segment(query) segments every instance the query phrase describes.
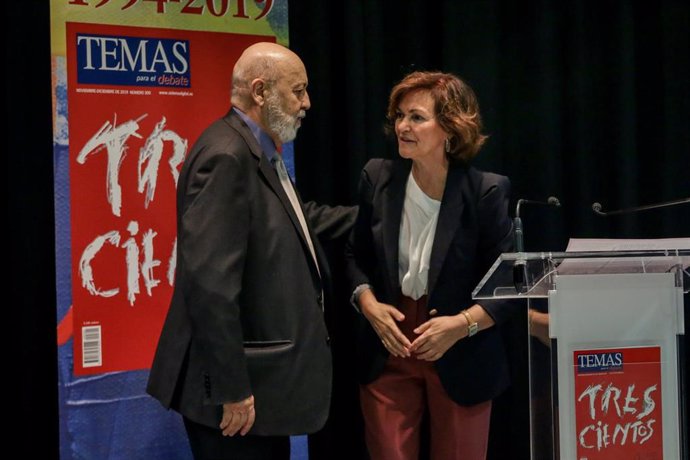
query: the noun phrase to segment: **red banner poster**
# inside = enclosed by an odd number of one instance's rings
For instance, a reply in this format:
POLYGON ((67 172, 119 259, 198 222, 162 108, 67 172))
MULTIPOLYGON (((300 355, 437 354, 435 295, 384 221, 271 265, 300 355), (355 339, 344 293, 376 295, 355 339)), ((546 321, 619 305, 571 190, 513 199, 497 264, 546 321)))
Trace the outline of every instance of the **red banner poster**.
POLYGON ((149 368, 170 299, 175 266, 175 190, 179 171, 189 148, 201 131, 214 120, 224 115, 230 107, 230 78, 233 65, 245 47, 268 37, 211 32, 77 23, 68 23, 66 31, 68 74, 69 137, 74 338, 74 371, 75 375, 149 368), (227 97, 218 97, 218 88, 228 88, 227 97))
POLYGON ((577 460, 618 460, 622 459, 663 460, 662 408, 660 346, 655 346, 586 350, 574 351, 575 399, 577 460))

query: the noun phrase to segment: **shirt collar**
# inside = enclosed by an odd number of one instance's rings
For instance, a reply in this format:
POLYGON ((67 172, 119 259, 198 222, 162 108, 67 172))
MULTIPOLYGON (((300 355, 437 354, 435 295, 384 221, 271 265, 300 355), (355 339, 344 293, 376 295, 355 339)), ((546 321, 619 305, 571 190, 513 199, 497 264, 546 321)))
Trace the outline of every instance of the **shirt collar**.
POLYGON ((236 107, 231 108, 247 125, 259 144, 264 154, 270 162, 271 162, 277 153, 277 149, 273 140, 261 127, 248 116, 236 107))

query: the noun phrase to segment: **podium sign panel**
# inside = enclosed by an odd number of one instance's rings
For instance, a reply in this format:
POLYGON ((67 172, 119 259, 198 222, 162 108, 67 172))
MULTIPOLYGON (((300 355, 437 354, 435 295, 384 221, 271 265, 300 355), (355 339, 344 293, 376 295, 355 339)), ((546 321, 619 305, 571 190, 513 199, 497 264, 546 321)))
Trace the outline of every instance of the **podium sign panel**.
MULTIPOLYGON (((633 458, 640 454, 645 458, 663 458, 662 413, 662 402, 669 403, 662 395, 661 362, 661 346, 641 346, 634 347, 575 350, 573 358, 574 390, 576 449, 576 458, 601 459, 633 458)), ((562 410, 560 416, 565 417, 562 410)), ((667 429, 666 433, 673 432, 667 429)))
POLYGON ((525 298, 528 302, 531 459, 591 460, 633 458, 656 459, 683 458, 682 447, 687 436, 687 428, 681 408, 683 397, 681 378, 684 374, 683 347, 684 323, 683 286, 687 284, 690 249, 668 251, 637 251, 550 253, 514 253, 502 255, 473 292, 474 299, 525 298))
POLYGON ((635 457, 649 459, 679 458, 679 397, 676 340, 679 330, 678 316, 680 296, 675 288, 675 273, 653 273, 649 274, 565 275, 556 277, 556 287, 549 295, 550 337, 557 341, 559 445, 562 458, 585 459, 618 459, 635 457))

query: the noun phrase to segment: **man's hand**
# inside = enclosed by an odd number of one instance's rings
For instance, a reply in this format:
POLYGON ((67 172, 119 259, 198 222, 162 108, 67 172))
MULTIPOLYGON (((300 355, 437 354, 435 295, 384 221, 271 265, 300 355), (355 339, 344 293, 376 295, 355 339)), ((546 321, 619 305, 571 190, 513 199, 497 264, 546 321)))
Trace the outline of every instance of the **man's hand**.
POLYGON ((246 435, 252 427, 255 420, 254 398, 253 395, 244 400, 237 402, 223 404, 223 416, 220 424, 220 428, 224 436, 234 436, 238 431, 241 436, 246 435))

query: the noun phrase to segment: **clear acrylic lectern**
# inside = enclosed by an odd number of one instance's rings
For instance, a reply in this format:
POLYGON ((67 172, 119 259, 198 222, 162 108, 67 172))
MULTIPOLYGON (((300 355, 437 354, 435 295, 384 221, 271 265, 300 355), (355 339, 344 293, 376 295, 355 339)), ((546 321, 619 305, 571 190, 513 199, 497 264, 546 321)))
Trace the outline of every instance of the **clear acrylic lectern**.
POLYGON ((531 459, 597 460, 602 459, 686 459, 688 429, 683 408, 685 368, 684 321, 684 286, 689 286, 690 249, 672 250, 538 253, 508 253, 501 255, 473 292, 474 299, 526 298, 528 319, 531 459))

